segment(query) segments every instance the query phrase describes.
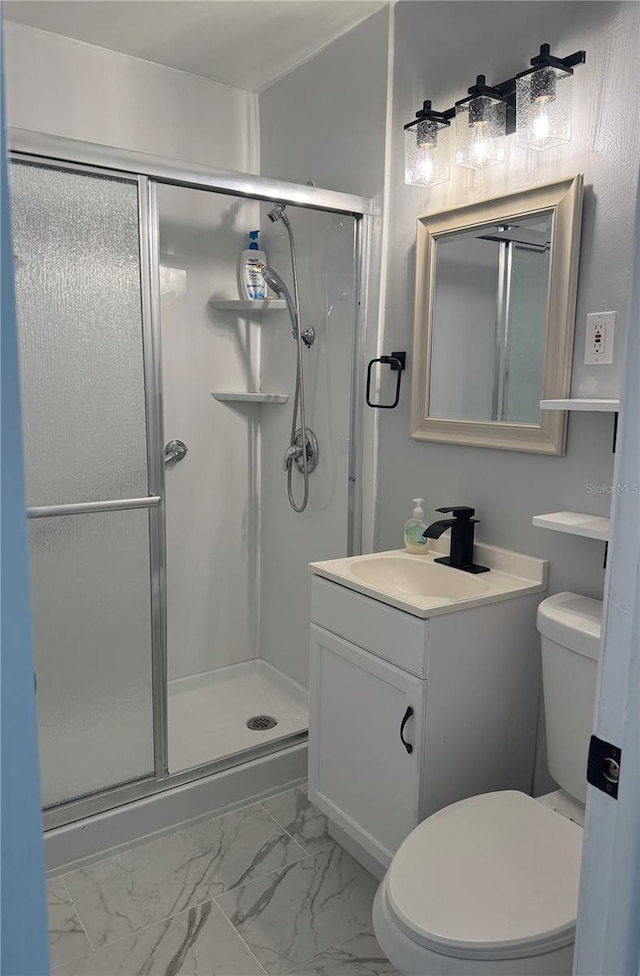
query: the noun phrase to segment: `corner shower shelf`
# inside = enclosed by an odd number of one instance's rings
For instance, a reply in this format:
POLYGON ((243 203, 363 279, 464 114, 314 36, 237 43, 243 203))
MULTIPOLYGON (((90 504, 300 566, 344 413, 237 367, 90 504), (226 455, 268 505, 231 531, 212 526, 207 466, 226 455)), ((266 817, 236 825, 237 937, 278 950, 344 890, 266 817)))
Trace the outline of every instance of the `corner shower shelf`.
POLYGON ((534 526, 583 537, 606 542, 609 536, 609 519, 605 517, 595 516, 572 512, 557 512, 549 514, 534 516, 532 522, 534 526))
POLYGON ((210 298, 209 303, 212 308, 221 310, 241 312, 246 311, 258 311, 281 310, 286 308, 286 301, 277 299, 255 300, 233 299, 229 300, 214 298, 210 298))
POLYGON ((540 406, 541 410, 567 410, 582 411, 605 412, 617 412, 620 408, 620 399, 608 399, 568 398, 566 399, 556 399, 540 400, 540 406))
POLYGON ((220 391, 218 392, 212 392, 211 396, 218 401, 223 402, 241 402, 255 404, 285 404, 289 399, 289 395, 285 394, 258 392, 228 392, 220 391))

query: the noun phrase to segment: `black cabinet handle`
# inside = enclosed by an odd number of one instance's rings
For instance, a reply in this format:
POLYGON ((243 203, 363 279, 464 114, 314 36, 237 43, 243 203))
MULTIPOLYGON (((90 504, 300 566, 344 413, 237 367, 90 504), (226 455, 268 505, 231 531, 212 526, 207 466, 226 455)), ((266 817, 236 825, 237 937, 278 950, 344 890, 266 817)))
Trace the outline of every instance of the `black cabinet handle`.
POLYGON ((413 751, 413 745, 404 739, 404 731, 406 724, 414 713, 414 707, 408 706, 403 717, 400 728, 400 739, 406 750, 410 755, 413 751))

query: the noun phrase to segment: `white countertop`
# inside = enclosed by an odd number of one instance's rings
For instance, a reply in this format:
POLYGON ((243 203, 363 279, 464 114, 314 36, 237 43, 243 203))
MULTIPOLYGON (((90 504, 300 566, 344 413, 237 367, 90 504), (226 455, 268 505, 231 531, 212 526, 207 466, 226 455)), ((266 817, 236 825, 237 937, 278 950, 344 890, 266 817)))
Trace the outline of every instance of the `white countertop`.
POLYGON ((546 591, 548 561, 477 542, 474 548, 474 558, 477 563, 490 567, 490 571, 476 575, 438 564, 436 568, 444 574, 456 574, 483 584, 472 588, 478 591, 469 595, 451 597, 419 594, 395 574, 396 580, 388 589, 359 578, 357 566, 365 560, 406 560, 420 563, 433 562, 435 558, 449 553, 449 539, 437 540, 426 555, 415 555, 399 550, 316 562, 309 565, 310 572, 376 600, 419 617, 424 618, 493 603, 514 597, 546 591))

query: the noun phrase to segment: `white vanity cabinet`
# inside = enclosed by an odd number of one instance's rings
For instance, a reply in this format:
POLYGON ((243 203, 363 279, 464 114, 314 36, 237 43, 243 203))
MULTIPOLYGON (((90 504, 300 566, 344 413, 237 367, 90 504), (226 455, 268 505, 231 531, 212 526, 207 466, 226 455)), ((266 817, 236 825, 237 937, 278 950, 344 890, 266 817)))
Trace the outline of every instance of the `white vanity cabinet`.
POLYGON ((372 871, 381 876, 401 842, 422 819, 451 802, 482 792, 513 788, 529 793, 532 787, 539 690, 540 654, 535 612, 542 595, 530 592, 497 602, 427 617, 413 615, 315 574, 311 584, 309 771, 309 798, 329 817, 331 833, 372 871))
POLYGON ((312 624, 311 631, 311 686, 313 690, 310 781, 310 796, 340 826, 376 855, 394 851, 420 819, 424 741, 426 682, 358 647, 312 624), (403 736, 412 752, 401 742, 400 727, 404 721, 403 736))

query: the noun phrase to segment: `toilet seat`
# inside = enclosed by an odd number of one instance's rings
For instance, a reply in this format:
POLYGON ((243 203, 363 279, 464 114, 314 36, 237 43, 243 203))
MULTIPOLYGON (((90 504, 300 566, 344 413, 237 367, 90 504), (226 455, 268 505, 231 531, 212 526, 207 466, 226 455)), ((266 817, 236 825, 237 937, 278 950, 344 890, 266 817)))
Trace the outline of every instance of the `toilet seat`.
POLYGON ((405 840, 394 857, 384 882, 385 899, 391 918, 407 937, 434 952, 463 959, 510 959, 547 953, 574 942, 580 865, 582 828, 517 790, 478 795, 446 807, 420 824, 405 840))

